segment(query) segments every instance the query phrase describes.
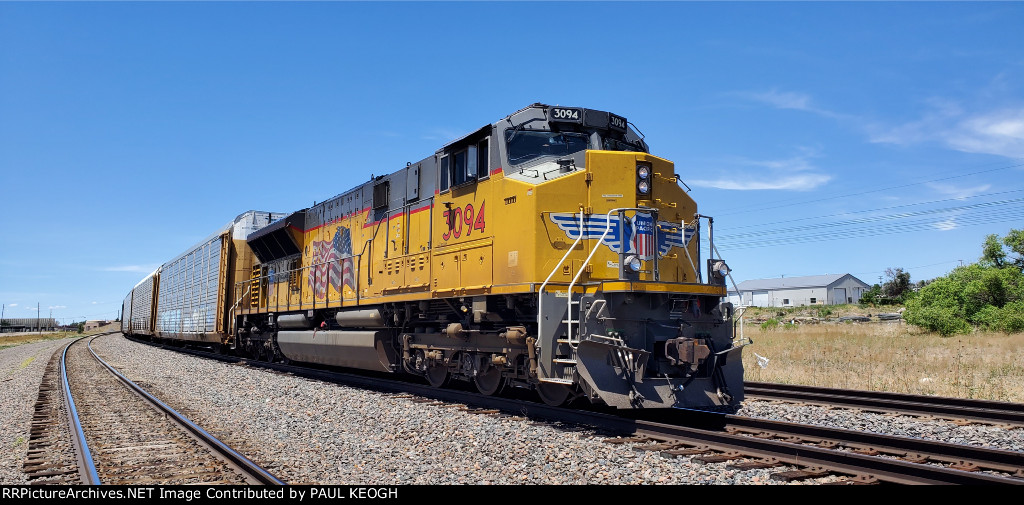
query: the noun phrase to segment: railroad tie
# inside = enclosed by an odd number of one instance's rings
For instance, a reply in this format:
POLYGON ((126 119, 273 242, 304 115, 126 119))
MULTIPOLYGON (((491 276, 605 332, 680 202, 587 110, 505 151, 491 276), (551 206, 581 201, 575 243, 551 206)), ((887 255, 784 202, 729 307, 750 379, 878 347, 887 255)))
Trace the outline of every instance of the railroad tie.
POLYGON ((635 437, 619 438, 607 439, 604 442, 609 444, 616 445, 628 443, 641 443, 650 441, 649 437, 641 436, 635 437))
POLYGON ((706 446, 699 446, 691 448, 681 449, 674 449, 661 452, 661 455, 667 457, 686 456, 709 453, 714 451, 710 447, 705 445, 706 446))
POLYGON ((823 483, 826 485, 876 485, 880 484, 877 478, 869 475, 858 475, 853 477, 842 479, 833 482, 823 483))
POLYGON ((858 454, 869 456, 876 456, 880 454, 880 451, 872 447, 867 447, 865 448, 854 448, 851 452, 858 454))
POLYGON ((725 462, 746 457, 744 454, 734 451, 731 451, 720 454, 715 454, 698 456, 692 457, 690 461, 708 464, 725 462))
POLYGON ((950 466, 950 468, 963 471, 970 472, 976 472, 980 470, 978 466, 973 463, 966 461, 962 460, 950 466))
POLYGON ((773 480, 778 480, 786 482, 805 479, 823 477, 829 474, 829 471, 821 467, 813 467, 809 468, 775 473, 769 477, 773 480))
POLYGON ((647 444, 638 446, 633 449, 639 451, 663 451, 680 448, 684 446, 685 444, 678 442, 660 442, 662 443, 647 444))
POLYGON ((784 464, 776 458, 769 458, 767 459, 761 459, 741 462, 737 462, 727 465, 727 469, 743 470, 747 470, 771 468, 781 466, 784 464))
POLYGON ((928 456, 916 453, 906 453, 903 457, 904 460, 911 463, 915 463, 920 464, 927 463, 930 459, 928 456))

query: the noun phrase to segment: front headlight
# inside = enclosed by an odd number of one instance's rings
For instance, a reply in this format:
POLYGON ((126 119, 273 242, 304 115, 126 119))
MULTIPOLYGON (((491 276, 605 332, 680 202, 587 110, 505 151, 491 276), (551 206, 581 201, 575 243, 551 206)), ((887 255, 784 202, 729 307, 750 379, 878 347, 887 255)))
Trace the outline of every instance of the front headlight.
POLYGON ((730 273, 730 269, 724 261, 716 261, 713 266, 713 270, 717 272, 724 277, 730 273))
POLYGON ((639 193, 644 195, 648 194, 650 190, 650 186, 648 181, 644 180, 643 180, 638 183, 638 184, 637 188, 639 193))
POLYGON ((649 177, 650 171, 649 167, 642 165, 638 167, 637 171, 638 179, 645 180, 649 177))
POLYGON ((635 255, 631 255, 626 258, 625 263, 626 268, 635 273, 640 271, 642 267, 642 261, 635 255))

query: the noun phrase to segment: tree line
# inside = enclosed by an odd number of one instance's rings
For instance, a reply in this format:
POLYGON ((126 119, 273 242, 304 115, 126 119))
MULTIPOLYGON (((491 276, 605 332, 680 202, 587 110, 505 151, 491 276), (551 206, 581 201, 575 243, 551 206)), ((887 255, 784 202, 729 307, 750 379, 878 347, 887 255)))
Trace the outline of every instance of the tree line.
POLYGON ((914 284, 910 283, 910 274, 901 268, 891 268, 886 271, 887 281, 883 284, 876 284, 862 296, 861 303, 874 305, 897 304, 905 305, 904 319, 909 323, 944 335, 965 334, 977 330, 996 331, 1008 333, 1024 332, 1024 230, 1013 229, 1005 236, 987 235, 982 248, 982 255, 977 262, 955 268, 946 276, 914 284))

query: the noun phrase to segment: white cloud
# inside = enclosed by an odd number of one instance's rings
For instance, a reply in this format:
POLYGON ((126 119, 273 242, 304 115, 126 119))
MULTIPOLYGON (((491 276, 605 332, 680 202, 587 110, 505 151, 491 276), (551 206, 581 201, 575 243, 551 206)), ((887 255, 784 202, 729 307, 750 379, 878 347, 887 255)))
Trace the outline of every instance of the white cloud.
POLYGON ((981 194, 991 189, 991 184, 986 184, 974 187, 966 187, 950 184, 946 184, 930 182, 925 185, 940 193, 951 196, 953 198, 962 200, 968 198, 981 194))
POLYGON ((1011 158, 1024 157, 1024 108, 1007 107, 988 111, 964 111, 958 104, 940 100, 930 100, 931 108, 922 119, 895 126, 883 127, 876 125, 869 127, 869 140, 874 143, 888 143, 900 145, 907 145, 925 142, 938 142, 952 149, 965 152, 996 155, 1011 158))
POLYGON ((20 304, 16 303, 13 303, 8 306, 15 307, 19 305, 20 304))
POLYGON ((954 149, 967 152, 993 154, 1014 158, 1024 157, 1024 108, 997 111, 982 115, 967 118, 951 130, 943 133, 943 140, 954 149))
POLYGON ((732 94, 746 99, 766 104, 775 108, 782 109, 798 110, 812 113, 831 118, 846 118, 846 115, 838 113, 816 106, 811 96, 805 93, 795 92, 781 92, 773 88, 772 90, 764 92, 736 92, 732 94))
POLYGON ((817 167, 810 162, 816 155, 812 149, 802 148, 802 154, 787 159, 777 160, 753 160, 740 158, 728 162, 732 167, 718 169, 719 172, 727 175, 714 179, 686 180, 687 184, 692 186, 734 190, 782 190, 809 191, 827 183, 833 177, 827 174, 817 173, 817 167))
POLYGON ((746 93, 745 96, 751 99, 765 103, 781 109, 812 110, 811 103, 811 98, 808 94, 793 92, 779 92, 773 89, 771 91, 759 93, 746 93))
POLYGON ((937 222, 932 226, 941 231, 948 231, 953 230, 958 228, 959 226, 955 219, 956 218, 951 217, 943 221, 937 222))
POLYGON ((67 306, 59 305, 55 305, 57 306, 49 306, 49 309, 63 309, 67 308, 67 306))
POLYGON ((768 178, 754 178, 750 177, 710 180, 696 180, 689 183, 694 186, 736 190, 785 190, 808 191, 816 188, 828 182, 832 176, 809 174, 768 178))

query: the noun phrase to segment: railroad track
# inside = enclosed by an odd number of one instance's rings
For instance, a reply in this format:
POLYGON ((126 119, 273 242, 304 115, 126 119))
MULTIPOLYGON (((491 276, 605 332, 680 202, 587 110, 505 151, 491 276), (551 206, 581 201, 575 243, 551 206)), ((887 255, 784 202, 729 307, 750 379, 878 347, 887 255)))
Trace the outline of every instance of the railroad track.
POLYGON ((1024 485, 1024 452, 991 449, 920 439, 730 415, 725 415, 691 412, 663 415, 669 422, 638 420, 634 436, 623 440, 645 444, 639 449, 660 451, 667 456, 689 455, 706 462, 737 461, 732 465, 739 469, 780 467, 784 464, 800 468, 772 475, 777 480, 796 480, 834 474, 845 475, 841 483, 949 484, 1003 484, 1024 485), (689 425, 712 427, 695 428, 689 425))
POLYGON ((437 389, 421 384, 373 375, 352 374, 329 370, 255 361, 226 355, 167 346, 176 351, 298 376, 403 395, 414 395, 410 401, 444 403, 476 414, 525 416, 535 419, 588 426, 620 437, 608 441, 635 443, 638 450, 655 450, 667 457, 687 456, 705 462, 728 462, 738 468, 789 467, 772 476, 777 479, 794 480, 834 475, 843 483, 944 484, 1024 484, 1024 452, 989 449, 918 439, 696 411, 669 410, 616 412, 559 408, 520 399, 496 397, 455 389, 437 389))
POLYGON ((921 417, 930 417, 946 419, 959 424, 982 423, 1012 427, 1024 427, 1024 404, 983 400, 853 390, 773 383, 745 382, 745 394, 748 399, 780 401, 856 409, 864 411, 904 414, 921 417))
POLYGON ((68 484, 163 485, 186 484, 268 484, 279 485, 284 483, 183 417, 114 370, 91 350, 91 340, 80 339, 69 344, 51 358, 43 378, 33 420, 27 456, 23 468, 32 484, 68 484))

